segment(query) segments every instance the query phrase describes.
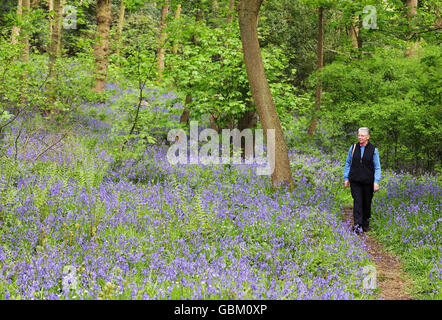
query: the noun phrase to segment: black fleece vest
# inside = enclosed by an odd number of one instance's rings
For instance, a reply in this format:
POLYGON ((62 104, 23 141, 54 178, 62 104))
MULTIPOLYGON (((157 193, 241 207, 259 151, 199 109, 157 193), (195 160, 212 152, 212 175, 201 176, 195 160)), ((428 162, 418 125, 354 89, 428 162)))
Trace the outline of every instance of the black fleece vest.
POLYGON ((361 160, 361 150, 359 142, 356 144, 356 148, 354 151, 352 163, 349 174, 349 182, 357 182, 365 184, 370 184, 374 183, 374 168, 373 159, 375 148, 375 146, 369 143, 365 147, 364 154, 361 160))

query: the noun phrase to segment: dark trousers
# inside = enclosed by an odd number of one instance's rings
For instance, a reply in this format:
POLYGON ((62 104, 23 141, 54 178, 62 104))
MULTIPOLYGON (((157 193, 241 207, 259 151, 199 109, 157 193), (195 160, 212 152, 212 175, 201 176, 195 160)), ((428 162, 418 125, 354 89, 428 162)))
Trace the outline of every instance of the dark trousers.
POLYGON ((373 196, 373 184, 363 184, 356 182, 350 182, 351 193, 354 200, 353 211, 354 225, 357 227, 362 227, 363 231, 368 231, 369 225, 369 219, 371 215, 371 204, 373 196))

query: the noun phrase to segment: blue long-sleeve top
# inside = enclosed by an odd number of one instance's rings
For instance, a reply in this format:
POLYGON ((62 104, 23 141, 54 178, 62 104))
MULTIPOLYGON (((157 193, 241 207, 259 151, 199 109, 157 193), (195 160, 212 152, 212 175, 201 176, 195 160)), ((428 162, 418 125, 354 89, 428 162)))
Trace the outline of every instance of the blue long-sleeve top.
MULTIPOLYGON (((379 183, 381 179, 381 169, 378 151, 376 147, 374 153, 373 158, 373 162, 375 171, 374 176, 374 183, 380 184, 379 183)), ((348 155, 345 163, 344 172, 344 181, 347 181, 350 170, 350 167, 352 155, 352 150, 353 146, 351 146, 348 152, 348 155)), ((361 157, 362 159, 365 150, 365 146, 360 146, 361 152, 361 157)))

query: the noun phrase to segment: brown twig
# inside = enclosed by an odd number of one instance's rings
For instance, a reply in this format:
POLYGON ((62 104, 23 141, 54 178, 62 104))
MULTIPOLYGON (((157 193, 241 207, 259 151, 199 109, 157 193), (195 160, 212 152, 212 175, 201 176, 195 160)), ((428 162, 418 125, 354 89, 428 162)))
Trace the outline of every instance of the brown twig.
POLYGON ((62 140, 69 134, 67 133, 65 133, 61 138, 56 141, 56 142, 49 146, 37 155, 37 157, 33 160, 36 161, 42 156, 42 155, 48 151, 62 140))

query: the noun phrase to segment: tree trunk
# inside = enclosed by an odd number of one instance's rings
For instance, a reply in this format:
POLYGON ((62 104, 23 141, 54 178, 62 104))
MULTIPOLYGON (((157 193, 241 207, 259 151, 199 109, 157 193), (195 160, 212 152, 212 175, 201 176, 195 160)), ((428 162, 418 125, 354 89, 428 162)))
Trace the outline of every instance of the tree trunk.
MULTIPOLYGON (((250 111, 246 111, 238 121, 237 126, 239 131, 241 131, 245 129, 255 129, 257 125, 257 117, 256 110, 248 110, 250 111)), ((241 154, 242 158, 245 158, 246 154, 246 150, 245 141, 241 141, 241 154)), ((254 154, 255 137, 253 135, 253 141, 252 150, 254 154)), ((250 107, 252 102, 248 102, 248 107, 250 107)))
MULTIPOLYGON (((49 32, 50 38, 52 37, 53 27, 53 17, 49 17, 49 32)), ((53 0, 48 0, 48 6, 49 12, 54 10, 54 5, 53 0)))
POLYGON ((56 99, 55 84, 57 80, 57 77, 55 69, 56 61, 59 54, 59 45, 61 29, 61 25, 60 21, 62 18, 62 13, 61 0, 53 0, 53 5, 54 15, 50 19, 50 25, 52 25, 50 37, 49 54, 49 66, 47 87, 47 91, 48 97, 50 104, 50 110, 44 110, 48 114, 52 112, 56 112, 52 106, 53 106, 56 99))
POLYGON ((162 81, 162 75, 165 67, 164 62, 165 57, 164 56, 164 48, 166 36, 165 29, 167 27, 166 23, 166 19, 168 12, 169 9, 168 0, 165 0, 165 4, 162 6, 161 15, 161 21, 159 33, 159 37, 158 58, 158 81, 162 81))
POLYGON ((191 100, 192 99, 190 94, 187 94, 185 99, 185 103, 183 112, 180 118, 180 123, 187 123, 189 122, 190 112, 188 108, 187 107, 188 104, 190 104, 191 100))
POLYGON ((238 129, 241 131, 245 129, 251 129, 256 128, 257 122, 257 117, 256 110, 248 110, 250 111, 246 111, 238 121, 238 129))
POLYGON ((52 32, 50 35, 51 40, 49 50, 49 79, 55 80, 55 66, 56 60, 58 56, 59 51, 58 50, 59 46, 58 41, 59 43, 60 38, 59 34, 61 33, 61 23, 59 23, 62 18, 62 14, 61 1, 63 0, 53 0, 53 9, 55 13, 51 20, 52 28, 52 32))
MULTIPOLYGON (((323 7, 318 7, 318 16, 319 20, 318 27, 318 32, 317 55, 317 69, 319 73, 323 66, 323 25, 324 27, 323 20, 323 7)), ((316 87, 316 96, 315 107, 312 121, 309 127, 307 135, 311 138, 314 134, 316 129, 317 123, 317 113, 320 108, 321 97, 322 91, 322 84, 320 78, 316 87)))
POLYGON ((353 21, 350 26, 351 32, 351 37, 352 49, 355 51, 357 51, 358 47, 358 34, 359 30, 358 26, 357 21, 354 17, 353 20, 353 21))
MULTIPOLYGON (((29 36, 27 33, 22 39, 23 46, 23 50, 21 56, 23 62, 28 62, 29 60, 29 50, 30 46, 29 41, 29 36)), ((30 0, 24 0, 22 1, 23 5, 23 14, 28 15, 29 15, 30 11, 30 0)))
POLYGON ((96 70, 95 74, 96 84, 94 91, 99 92, 103 92, 106 84, 107 71, 108 67, 109 43, 110 28, 112 21, 111 8, 111 4, 110 0, 97 0, 97 36, 95 48, 94 53, 96 61, 96 70))
POLYGON ((287 148, 280 122, 269 87, 263 63, 258 39, 257 30, 258 14, 263 0, 240 0, 239 5, 239 21, 241 38, 243 46, 244 59, 253 99, 266 137, 267 137, 267 130, 271 129, 275 130, 275 165, 274 170, 271 176, 273 188, 283 184, 287 184, 292 187, 294 183, 292 178, 289 161, 287 148))
POLYGON ((122 35, 124 21, 125 7, 124 2, 125 1, 121 0, 119 15, 119 17, 117 29, 117 37, 116 41, 117 45, 116 50, 117 59, 119 60, 120 54, 120 49, 121 45, 122 35))
POLYGON ((58 27, 57 25, 58 31, 57 52, 57 57, 60 57, 62 54, 62 43, 61 41, 62 37, 62 33, 63 27, 62 29, 63 17, 63 10, 66 0, 60 0, 59 17, 59 18, 57 21, 58 27))
MULTIPOLYGON (((202 20, 202 11, 200 10, 199 9, 196 15, 196 22, 198 22, 202 20)), ((198 43, 196 35, 194 35, 192 36, 192 40, 194 44, 194 45, 198 45, 198 43)))
MULTIPOLYGON (((180 18, 181 10, 181 4, 177 4, 177 7, 175 13, 175 20, 178 20, 180 18)), ((172 51, 173 54, 176 55, 178 51, 178 42, 175 40, 173 44, 172 51)))
POLYGON ((362 47, 363 43, 360 31, 362 28, 362 17, 360 16, 358 17, 353 17, 350 27, 351 32, 352 52, 353 58, 357 59, 361 59, 362 55, 362 47))
MULTIPOLYGON (((408 38, 412 41, 412 38, 414 34, 414 31, 412 31, 416 28, 413 26, 417 13, 418 0, 406 0, 407 13, 407 17, 409 25, 409 29, 408 38)), ((419 41, 417 40, 413 42, 412 42, 409 47, 406 52, 406 56, 409 57, 414 56, 416 53, 419 45, 419 41)))
MULTIPOLYGON (((18 26, 13 25, 11 35, 11 44, 17 45, 19 40, 19 36, 21 35, 20 40, 21 44, 20 51, 20 60, 23 62, 29 62, 29 37, 27 33, 18 26)), ((20 77, 20 81, 21 85, 20 89, 20 101, 22 106, 24 106, 26 101, 26 89, 28 85, 28 75, 25 71, 20 77)), ((20 19, 29 14, 30 8, 30 0, 18 0, 17 9, 17 15, 20 19)))
POLYGON ((217 123, 218 118, 216 117, 212 114, 210 114, 209 117, 209 128, 213 129, 214 130, 219 133, 220 133, 220 129, 217 123))
POLYGON ((233 21, 234 8, 235 0, 230 0, 229 3, 229 12, 227 16, 227 21, 228 23, 232 23, 233 21))

